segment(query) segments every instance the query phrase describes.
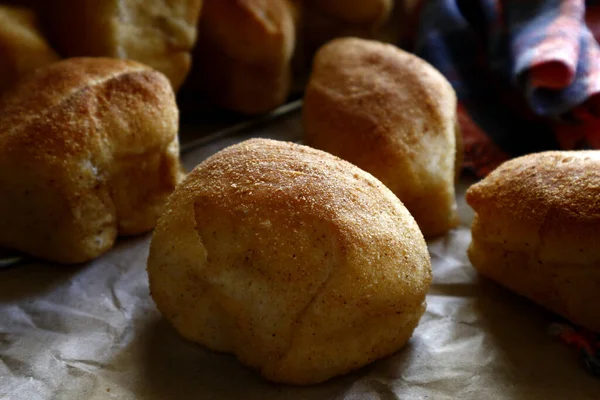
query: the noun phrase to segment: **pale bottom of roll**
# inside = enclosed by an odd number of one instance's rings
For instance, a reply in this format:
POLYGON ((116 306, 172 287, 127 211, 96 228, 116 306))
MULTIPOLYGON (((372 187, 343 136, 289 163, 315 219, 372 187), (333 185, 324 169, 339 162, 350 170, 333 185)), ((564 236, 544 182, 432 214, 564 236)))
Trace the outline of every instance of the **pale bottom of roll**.
MULTIPOLYGON (((251 360, 243 358, 244 348, 247 344, 235 334, 235 322, 222 317, 226 314, 220 313, 208 322, 213 328, 218 327, 213 333, 219 331, 218 335, 203 335, 199 338, 196 331, 189 331, 190 325, 178 325, 176 320, 183 320, 185 316, 179 315, 173 322, 180 334, 188 340, 202 344, 214 351, 229 353, 239 353, 238 358, 244 363, 258 369, 265 378, 272 381, 298 385, 312 384, 328 380, 334 376, 346 374, 374 361, 391 355, 403 348, 410 339, 427 307, 424 301, 420 307, 412 312, 393 315, 386 313, 347 328, 335 335, 329 332, 319 338, 302 331, 312 329, 298 322, 300 331, 293 334, 287 353, 277 360, 273 360, 263 365, 252 365, 251 360)), ((197 309, 219 311, 222 307, 205 297, 205 301, 199 300, 197 309)))
POLYGON ((469 257, 473 265, 478 272, 519 294, 566 318, 574 323, 600 333, 600 265, 565 264, 542 262, 535 253, 534 249, 530 252, 518 251, 508 251, 502 244, 489 242, 474 237, 468 251, 469 257))

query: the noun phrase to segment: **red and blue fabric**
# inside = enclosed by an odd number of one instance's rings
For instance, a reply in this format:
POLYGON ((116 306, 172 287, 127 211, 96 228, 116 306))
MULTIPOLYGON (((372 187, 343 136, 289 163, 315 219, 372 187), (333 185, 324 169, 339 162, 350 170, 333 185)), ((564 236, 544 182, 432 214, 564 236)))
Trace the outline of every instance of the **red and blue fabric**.
POLYGON ((455 88, 460 102, 459 110, 466 146, 466 167, 479 176, 484 176, 500 163, 508 158, 532 152, 554 149, 600 148, 600 47, 593 34, 600 32, 600 7, 596 1, 573 0, 429 0, 422 5, 419 28, 414 51, 441 71, 455 88))

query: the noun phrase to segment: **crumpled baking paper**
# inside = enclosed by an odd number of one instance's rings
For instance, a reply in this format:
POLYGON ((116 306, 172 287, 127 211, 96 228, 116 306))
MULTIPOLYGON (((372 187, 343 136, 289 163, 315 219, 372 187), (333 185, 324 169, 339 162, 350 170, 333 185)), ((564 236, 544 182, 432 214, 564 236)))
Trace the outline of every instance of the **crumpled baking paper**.
MULTIPOLYGON (((214 353, 182 339, 157 311, 150 297, 145 269, 150 235, 121 240, 115 249, 99 259, 84 265, 66 267, 33 261, 0 271, 0 398, 13 400, 62 399, 334 399, 558 399, 600 399, 600 382, 585 373, 576 354, 551 338, 546 331, 556 317, 537 306, 478 276, 469 263, 466 252, 470 239, 469 225, 472 215, 464 202, 464 191, 469 182, 463 182, 456 188, 463 225, 429 244, 434 275, 426 312, 408 345, 396 354, 373 363, 355 372, 315 386, 301 387, 270 384, 230 355, 214 353)), ((298 141, 301 135, 300 116, 297 112, 232 136, 219 138, 183 155, 184 163, 189 170, 211 154, 231 144, 255 136, 298 141)))

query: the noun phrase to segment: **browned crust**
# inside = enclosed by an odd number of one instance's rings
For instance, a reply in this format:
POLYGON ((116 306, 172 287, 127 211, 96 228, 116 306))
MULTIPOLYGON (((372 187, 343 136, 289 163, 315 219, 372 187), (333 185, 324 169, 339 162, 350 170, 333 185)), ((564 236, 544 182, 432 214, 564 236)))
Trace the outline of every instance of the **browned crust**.
POLYGON ((425 242, 413 218, 392 193, 368 173, 327 153, 299 145, 262 139, 254 139, 229 147, 206 160, 190 173, 169 199, 153 237, 148 263, 151 293, 159 308, 184 337, 220 351, 232 352, 242 361, 258 369, 270 380, 299 384, 315 383, 349 371, 394 352, 406 343, 424 310, 424 300, 431 280, 430 261, 425 242))
POLYGON ((556 151, 533 154, 514 159, 504 163, 483 180, 469 188, 465 199, 478 215, 481 221, 482 233, 488 241, 501 242, 506 241, 510 249, 519 250, 526 246, 536 249, 542 259, 555 262, 578 262, 587 263, 600 262, 600 236, 598 227, 600 223, 600 152, 594 151, 560 152, 556 151))
POLYGON ((0 204, 0 244, 41 257, 61 262, 80 262, 94 258, 111 247, 117 234, 134 234, 146 231, 153 227, 166 197, 181 178, 178 156, 177 128, 178 113, 173 92, 165 76, 141 64, 131 61, 96 58, 75 58, 53 64, 39 70, 10 90, 0 100, 0 190, 3 194, 0 204))
POLYGON ((600 221, 600 151, 550 151, 531 154, 505 162, 480 182, 472 186, 467 192, 467 201, 475 210, 492 208, 497 212, 517 214, 525 221, 533 223, 540 223, 551 209, 557 213, 554 217, 570 221, 600 221))
POLYGON ((377 177, 399 197, 417 221, 425 236, 440 235, 457 224, 454 185, 456 150, 456 99, 453 89, 443 76, 424 61, 391 45, 357 38, 344 38, 331 41, 320 50, 315 57, 312 74, 306 90, 303 114, 305 130, 304 139, 306 144, 329 152, 349 161, 377 177))
POLYGON ((600 332, 600 296, 600 151, 576 151, 568 152, 552 151, 524 156, 505 162, 483 180, 468 189, 466 199, 476 213, 472 229, 473 241, 469 250, 470 259, 477 270, 522 295, 531 299, 578 324, 600 332))

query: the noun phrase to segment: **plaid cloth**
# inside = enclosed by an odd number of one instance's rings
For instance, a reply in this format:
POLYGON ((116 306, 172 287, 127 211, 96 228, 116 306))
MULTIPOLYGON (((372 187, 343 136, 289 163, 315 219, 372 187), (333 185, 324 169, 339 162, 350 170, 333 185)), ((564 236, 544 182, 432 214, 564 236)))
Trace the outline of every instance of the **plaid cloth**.
MULTIPOLYGON (((465 151, 465 167, 482 178, 508 158, 532 152, 554 149, 600 148, 600 47, 596 38, 600 38, 600 1, 568 0, 425 0, 418 8, 420 20, 413 51, 443 73, 453 86, 459 99, 458 116, 464 137, 465 151)), ((563 323, 551 325, 550 333, 564 343, 577 349, 588 371, 595 376, 600 377, 600 335, 563 323)))
POLYGON ((484 176, 508 158, 532 152, 554 149, 600 148, 600 47, 593 34, 600 34, 600 1, 588 1, 587 8, 584 0, 427 0, 420 6, 420 21, 414 51, 441 71, 452 84, 459 98, 459 117, 465 140, 465 166, 479 177, 484 176))

